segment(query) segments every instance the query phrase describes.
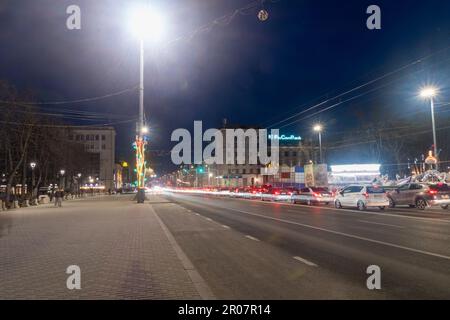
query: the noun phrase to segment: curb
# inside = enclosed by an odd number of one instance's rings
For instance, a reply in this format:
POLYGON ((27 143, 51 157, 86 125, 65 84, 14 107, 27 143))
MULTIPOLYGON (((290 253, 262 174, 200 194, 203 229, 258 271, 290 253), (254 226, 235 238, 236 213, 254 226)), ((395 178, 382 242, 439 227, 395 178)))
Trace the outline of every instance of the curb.
POLYGON ((151 205, 150 206, 150 211, 154 214, 170 243, 176 254, 178 258, 181 262, 189 277, 193 283, 198 293, 203 300, 214 300, 218 298, 216 298, 206 282, 200 275, 197 270, 189 259, 182 250, 171 233, 160 218, 151 205))

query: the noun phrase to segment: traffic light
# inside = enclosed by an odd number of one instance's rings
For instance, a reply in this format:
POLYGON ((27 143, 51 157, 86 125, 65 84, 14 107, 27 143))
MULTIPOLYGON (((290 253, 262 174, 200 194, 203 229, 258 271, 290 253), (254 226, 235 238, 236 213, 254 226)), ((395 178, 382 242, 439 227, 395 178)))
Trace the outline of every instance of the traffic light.
POLYGON ((204 169, 203 166, 199 166, 198 168, 197 166, 197 173, 199 174, 203 174, 204 173, 204 169))

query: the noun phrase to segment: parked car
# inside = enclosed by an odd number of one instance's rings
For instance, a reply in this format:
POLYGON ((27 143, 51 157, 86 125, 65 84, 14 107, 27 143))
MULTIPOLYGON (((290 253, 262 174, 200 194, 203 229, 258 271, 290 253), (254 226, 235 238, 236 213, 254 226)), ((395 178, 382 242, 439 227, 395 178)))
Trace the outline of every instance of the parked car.
POLYGON ((360 211, 364 210, 369 207, 377 207, 381 210, 384 210, 386 206, 389 206, 389 200, 384 189, 378 186, 364 185, 350 185, 337 193, 335 197, 334 203, 336 208, 341 208, 345 206, 353 207, 357 207, 360 211))
POLYGON ((307 187, 302 189, 298 192, 294 193, 291 198, 293 203, 300 203, 309 205, 316 204, 324 204, 328 205, 328 204, 333 202, 334 198, 331 192, 325 187, 307 187))
POLYGON ((264 202, 264 200, 275 201, 289 200, 291 196, 290 192, 286 189, 280 188, 272 188, 268 189, 264 189, 261 194, 261 198, 264 202))
POLYGON ((423 211, 426 207, 439 206, 444 209, 448 209, 450 202, 450 187, 444 183, 432 184, 430 185, 422 183, 409 183, 403 185, 388 192, 389 207, 392 208, 399 205, 407 205, 411 207, 415 207, 423 211))

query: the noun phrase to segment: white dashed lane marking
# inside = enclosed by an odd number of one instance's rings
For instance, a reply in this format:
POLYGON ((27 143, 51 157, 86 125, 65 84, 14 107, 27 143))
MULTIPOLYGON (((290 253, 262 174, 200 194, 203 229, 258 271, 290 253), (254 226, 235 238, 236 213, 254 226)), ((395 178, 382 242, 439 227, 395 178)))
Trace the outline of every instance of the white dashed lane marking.
POLYGON ((297 260, 305 264, 313 267, 317 267, 318 266, 314 263, 306 259, 302 258, 298 256, 297 256, 292 257, 296 260, 297 260))
POLYGON ((402 226, 395 225, 389 224, 381 223, 369 221, 363 220, 359 220, 357 221, 369 224, 373 224, 386 226, 400 228, 405 228, 402 226))
POLYGON ((260 240, 252 236, 248 235, 245 236, 245 237, 252 240, 257 241, 258 241, 260 240))

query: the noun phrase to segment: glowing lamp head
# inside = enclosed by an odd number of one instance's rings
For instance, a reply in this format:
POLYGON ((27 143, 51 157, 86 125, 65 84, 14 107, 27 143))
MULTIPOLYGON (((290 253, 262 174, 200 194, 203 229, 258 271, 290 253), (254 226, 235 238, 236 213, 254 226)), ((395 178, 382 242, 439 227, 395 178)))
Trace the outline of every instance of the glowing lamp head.
POLYGON ((149 39, 153 41, 157 41, 161 39, 165 28, 165 24, 163 18, 159 15, 155 9, 147 5, 141 5, 143 6, 138 6, 130 10, 129 16, 130 28, 131 32, 140 40, 145 40, 149 39))
POLYGON ((149 128, 147 126, 143 126, 141 130, 142 135, 143 134, 147 134, 149 132, 149 128))
POLYGON ((315 125, 313 128, 314 131, 317 132, 321 132, 323 128, 322 127, 321 125, 315 125))
POLYGON ((423 88, 420 92, 420 96, 423 98, 430 98, 434 97, 437 93, 437 89, 433 87, 425 87, 427 88, 423 88))
POLYGON ((36 163, 35 162, 31 162, 30 165, 30 166, 33 170, 36 166, 36 163))
POLYGON ((60 170, 60 174, 63 175, 65 174, 65 170, 60 170))

